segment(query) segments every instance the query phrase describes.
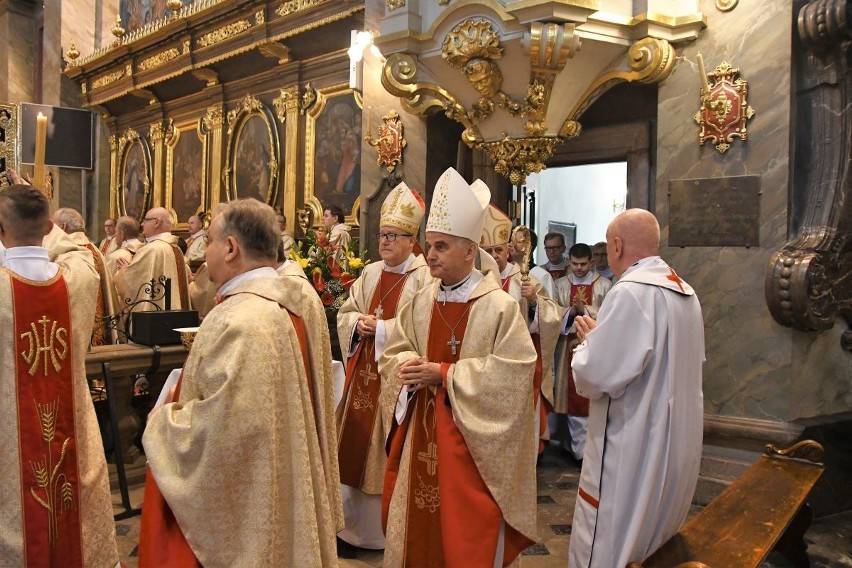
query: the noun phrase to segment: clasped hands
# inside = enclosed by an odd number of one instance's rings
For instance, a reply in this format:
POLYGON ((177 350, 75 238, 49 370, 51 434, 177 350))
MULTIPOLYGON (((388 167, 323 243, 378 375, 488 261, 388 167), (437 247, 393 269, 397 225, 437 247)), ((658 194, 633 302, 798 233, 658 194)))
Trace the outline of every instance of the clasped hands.
POLYGON ((373 315, 359 315, 356 327, 357 333, 361 336, 372 336, 376 334, 377 318, 373 315))
POLYGON ((439 386, 442 384, 441 371, 441 367, 439 363, 431 362, 425 357, 415 357, 404 362, 399 368, 397 376, 400 381, 407 387, 408 392, 415 392, 429 386, 439 386))

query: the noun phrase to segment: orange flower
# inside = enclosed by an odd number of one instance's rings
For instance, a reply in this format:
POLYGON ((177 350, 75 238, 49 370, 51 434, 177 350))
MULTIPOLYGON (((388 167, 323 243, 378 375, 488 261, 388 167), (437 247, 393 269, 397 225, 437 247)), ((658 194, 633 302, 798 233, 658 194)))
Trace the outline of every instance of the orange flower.
POLYGON ((343 272, 340 277, 341 284, 345 290, 349 290, 352 284, 356 280, 355 276, 348 272, 343 272))
POLYGON ((325 306, 330 306, 334 303, 335 299, 334 295, 329 292, 325 292, 320 295, 321 302, 325 306))
POLYGON ((340 268, 338 262, 334 256, 329 256, 326 261, 329 268, 331 272, 330 273, 331 277, 335 278, 339 278, 341 274, 340 268))
POLYGON ((329 243, 328 235, 322 231, 318 231, 315 233, 316 237, 316 242, 319 246, 326 247, 329 243))
POLYGON ((321 269, 319 267, 315 267, 312 274, 314 288, 319 292, 323 292, 326 288, 326 284, 324 278, 323 278, 321 269))

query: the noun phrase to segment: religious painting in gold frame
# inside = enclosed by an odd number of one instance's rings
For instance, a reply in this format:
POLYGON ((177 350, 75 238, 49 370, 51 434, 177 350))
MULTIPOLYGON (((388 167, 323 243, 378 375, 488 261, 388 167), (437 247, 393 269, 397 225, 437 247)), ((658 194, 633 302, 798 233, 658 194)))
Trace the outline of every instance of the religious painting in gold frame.
POLYGON ((363 101, 357 92, 344 84, 316 90, 316 102, 307 109, 306 134, 306 152, 309 157, 306 161, 305 182, 305 203, 312 210, 315 226, 321 223, 324 209, 330 205, 338 205, 347 213, 345 222, 353 226, 359 226, 361 157, 362 117, 363 101))
POLYGON ((166 197, 165 206, 177 220, 175 229, 179 231, 188 229, 187 222, 190 216, 203 212, 207 205, 207 169, 208 137, 201 132, 200 121, 177 124, 167 145, 166 186, 166 197))
POLYGON ((226 183, 229 199, 246 198, 252 197, 270 205, 274 204, 278 186, 278 176, 281 153, 277 129, 273 114, 263 103, 251 95, 247 95, 236 108, 227 113, 227 132, 228 136, 226 162, 223 177, 226 183))
POLYGON ((16 151, 17 145, 17 109, 15 105, 4 104, 0 104, 0 189, 12 183, 6 174, 8 170, 17 168, 17 155, 16 151))
POLYGON ((133 217, 140 221, 150 206, 151 186, 151 171, 152 163, 150 147, 148 141, 135 130, 131 129, 122 134, 119 140, 118 155, 120 156, 118 174, 117 201, 119 215, 125 215, 133 217))

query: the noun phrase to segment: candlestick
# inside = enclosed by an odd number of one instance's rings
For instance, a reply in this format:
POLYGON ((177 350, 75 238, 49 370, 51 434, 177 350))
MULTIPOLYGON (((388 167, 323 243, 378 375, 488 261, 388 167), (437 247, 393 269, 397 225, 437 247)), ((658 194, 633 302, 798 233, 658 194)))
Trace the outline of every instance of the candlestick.
POLYGON ((34 186, 41 191, 45 192, 46 173, 45 162, 47 123, 47 117, 39 112, 37 118, 36 141, 34 167, 34 186))
POLYGON ((701 84, 702 95, 710 96, 710 87, 705 68, 704 61, 702 56, 699 52, 697 55, 697 61, 698 61, 701 84))

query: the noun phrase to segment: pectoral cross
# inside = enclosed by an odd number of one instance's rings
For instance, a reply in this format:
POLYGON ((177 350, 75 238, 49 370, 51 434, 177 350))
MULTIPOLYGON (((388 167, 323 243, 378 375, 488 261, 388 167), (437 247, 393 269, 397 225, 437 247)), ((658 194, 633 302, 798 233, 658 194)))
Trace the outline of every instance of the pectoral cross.
POLYGON ((456 340, 456 338, 453 331, 450 339, 446 344, 451 347, 451 351, 452 355, 456 355, 457 353, 457 346, 461 344, 461 341, 456 340))
POLYGON ((374 311, 374 315, 375 315, 377 319, 382 319, 382 318, 384 311, 382 306, 380 302, 374 311))

